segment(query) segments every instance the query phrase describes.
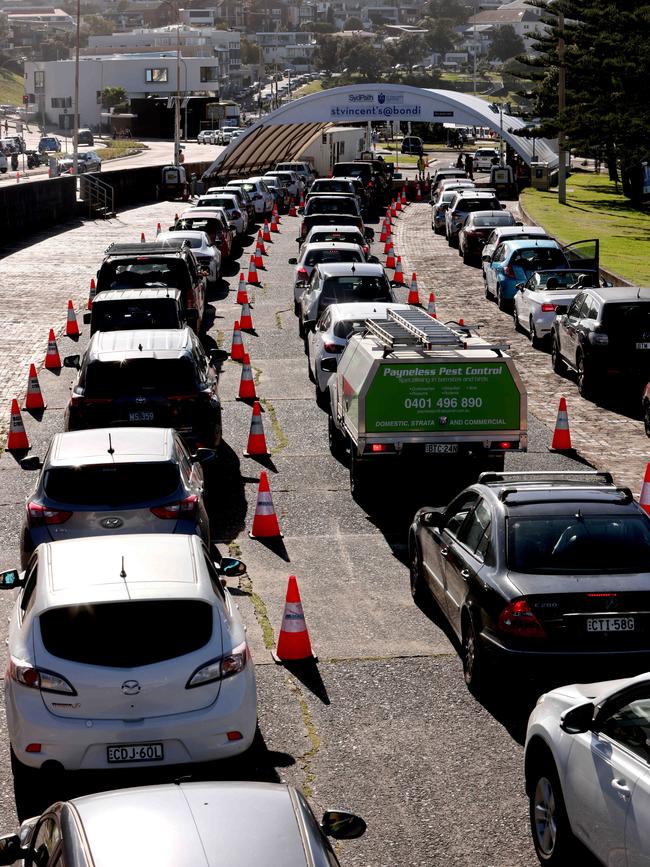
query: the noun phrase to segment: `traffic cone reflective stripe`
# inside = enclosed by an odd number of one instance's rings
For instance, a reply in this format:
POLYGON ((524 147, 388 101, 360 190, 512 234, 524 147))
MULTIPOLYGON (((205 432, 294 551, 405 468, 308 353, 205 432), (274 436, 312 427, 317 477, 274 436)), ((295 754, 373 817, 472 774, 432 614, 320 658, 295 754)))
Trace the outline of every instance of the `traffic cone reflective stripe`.
POLYGON ((247 280, 248 283, 254 285, 259 285, 259 279, 256 266, 255 259, 254 255, 251 255, 249 265, 247 280))
POLYGON ((421 184, 418 182, 416 185, 416 202, 418 202, 422 200, 421 184))
POLYGON ((288 584, 282 623, 274 658, 277 662, 308 660, 314 658, 297 583, 296 576, 290 576, 288 584))
POLYGON ((260 403, 256 400, 253 405, 250 430, 246 450, 243 452, 244 456, 267 456, 269 455, 264 432, 260 403))
POLYGON ((235 303, 241 304, 248 300, 246 285, 246 281, 243 272, 241 272, 239 278, 238 290, 235 303))
POLYGON ((238 397, 243 400, 254 399, 257 397, 255 387, 250 361, 249 355, 244 353, 242 361, 243 362, 238 397))
POLYGON ((282 537, 272 500, 270 489, 266 472, 262 471, 260 478, 255 513, 251 530, 248 535, 252 538, 278 538, 282 537))
POLYGON ((257 245, 262 255, 266 255, 266 250, 264 244, 264 240, 262 234, 262 230, 258 228, 257 245))
POLYGON ((554 451, 562 451, 571 450, 572 446, 569 425, 566 399, 562 396, 560 399, 556 423, 551 444, 550 449, 554 451))
POLYGON ((413 272, 412 275, 408 297, 407 299, 407 303, 414 306, 419 305, 420 302, 417 281, 416 272, 413 272))
POLYGON ((389 228, 385 238, 384 251, 384 255, 388 255, 393 247, 392 236, 391 232, 389 228))
POLYGON ((297 216, 297 213, 295 205, 294 199, 292 196, 290 200, 290 205, 288 213, 288 216, 292 216, 293 217, 297 216))
POLYGON ((386 241, 388 228, 386 223, 385 220, 382 224, 382 227, 380 235, 380 243, 385 243, 386 241))
POLYGON ((257 269, 264 269, 264 263, 263 259, 262 254, 258 245, 256 245, 254 260, 255 258, 255 264, 257 269))
POLYGON ((87 305, 87 309, 91 311, 93 301, 96 295, 96 286, 95 279, 91 278, 90 284, 89 295, 87 305))
POLYGON ((48 339, 48 344, 44 364, 44 368, 51 370, 57 370, 61 368, 61 361, 53 329, 50 329, 48 339))
POLYGON ((393 243, 391 242, 386 261, 386 269, 395 269, 396 265, 396 261, 394 253, 393 243))
POLYGON ((66 330, 66 336, 73 337, 79 336, 80 333, 72 300, 68 300, 66 330))
POLYGON ((243 341, 240 329, 240 324, 238 320, 234 322, 232 341, 231 344, 231 359, 237 361, 243 360, 245 354, 243 341))
POLYGON ((645 512, 650 516, 650 463, 647 463, 646 469, 639 503, 645 512))
POLYGON ((427 308, 427 313, 434 318, 437 318, 437 312, 436 308, 435 295, 433 291, 430 294, 428 303, 427 308))
POLYGON ((408 202, 407 199, 406 192, 406 188, 404 187, 402 188, 401 197, 401 202, 402 206, 406 206, 408 202))
POLYGON ((398 195, 395 202, 395 212, 401 212, 402 210, 401 197, 400 199, 399 193, 398 195))
POLYGON ((262 236, 265 243, 271 242, 271 238, 268 220, 265 219, 263 227, 263 232, 262 236))
POLYGON ((398 256, 396 261, 394 275, 393 279, 396 283, 403 284, 404 281, 402 264, 400 255, 398 256))
POLYGON ((161 230, 161 226, 160 222, 157 223, 156 232, 156 236, 158 236, 160 234, 161 230))
POLYGON ((273 214, 271 219, 270 230, 273 233, 278 233, 279 231, 276 214, 273 214))
POLYGON ((43 398, 35 366, 32 362, 29 371, 28 382, 23 409, 28 410, 36 410, 45 409, 46 405, 43 398))
POLYGON ((9 431, 7 442, 7 451, 20 451, 30 449, 29 441, 25 430, 17 400, 14 398, 11 405, 11 411, 9 431))
POLYGON ((242 304, 240 318, 240 329, 247 331, 253 331, 254 329, 250 308, 248 301, 242 304))

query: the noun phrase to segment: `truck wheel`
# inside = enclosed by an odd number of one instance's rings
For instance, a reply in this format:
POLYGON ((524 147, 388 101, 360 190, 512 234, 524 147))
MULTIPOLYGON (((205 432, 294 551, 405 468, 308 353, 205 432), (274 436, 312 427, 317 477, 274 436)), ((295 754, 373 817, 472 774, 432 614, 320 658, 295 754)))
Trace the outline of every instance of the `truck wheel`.
POLYGON ((358 498, 363 494, 365 474, 365 467, 357 456, 357 451, 353 443, 350 441, 349 453, 350 451, 349 463, 350 492, 354 498, 358 498))
POLYGON ((328 435, 329 447, 332 455, 340 461, 344 461, 346 455, 345 440, 343 436, 335 425, 331 413, 328 416, 328 435))

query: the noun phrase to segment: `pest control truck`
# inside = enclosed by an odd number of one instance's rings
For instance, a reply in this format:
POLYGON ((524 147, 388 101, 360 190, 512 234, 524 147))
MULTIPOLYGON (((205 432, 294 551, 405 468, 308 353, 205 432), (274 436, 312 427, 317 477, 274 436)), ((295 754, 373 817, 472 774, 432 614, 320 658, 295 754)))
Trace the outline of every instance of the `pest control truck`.
POLYGON ((462 471, 503 469, 504 452, 527 450, 527 394, 512 359, 503 351, 508 347, 488 344, 469 328, 455 323, 444 324, 416 308, 405 311, 388 310, 386 319, 368 321, 360 332, 352 335, 341 357, 324 360, 335 373, 330 380, 329 440, 333 454, 349 454, 350 482, 353 494, 363 485, 367 469, 380 473, 382 462, 413 459, 423 471, 427 461, 435 461, 440 469, 462 471))

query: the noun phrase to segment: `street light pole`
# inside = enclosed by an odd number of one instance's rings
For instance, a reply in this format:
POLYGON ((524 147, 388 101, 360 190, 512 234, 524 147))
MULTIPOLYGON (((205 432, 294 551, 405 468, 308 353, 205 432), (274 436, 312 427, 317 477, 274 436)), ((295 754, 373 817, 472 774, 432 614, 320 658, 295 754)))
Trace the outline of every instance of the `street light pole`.
POLYGON ((174 165, 179 167, 180 163, 180 80, 180 21, 177 22, 177 41, 176 64, 176 92, 175 101, 174 124, 174 165))
POLYGON ((79 121, 79 83, 80 61, 80 0, 77 0, 76 7, 76 33, 75 56, 75 77, 74 100, 73 139, 73 174, 77 177, 78 171, 78 143, 79 121))
POLYGON ((558 44, 557 48, 558 54, 558 110, 559 116, 558 143, 558 202, 566 205, 566 168, 565 135, 563 128, 563 114, 565 110, 566 90, 565 40, 564 15, 559 9, 557 13, 558 33, 558 44))

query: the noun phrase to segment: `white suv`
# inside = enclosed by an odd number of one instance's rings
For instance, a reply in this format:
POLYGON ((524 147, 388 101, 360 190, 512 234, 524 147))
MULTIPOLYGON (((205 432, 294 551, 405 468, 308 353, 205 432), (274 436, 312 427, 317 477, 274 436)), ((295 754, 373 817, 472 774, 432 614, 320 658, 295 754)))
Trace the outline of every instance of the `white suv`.
POLYGON ((240 754, 252 745, 256 729, 256 683, 243 622, 220 578, 225 574, 240 574, 245 568, 239 561, 224 559, 216 567, 198 536, 133 534, 104 538, 83 538, 43 544, 38 547, 23 575, 14 570, 0 574, 0 586, 22 588, 10 620, 8 647, 9 660, 5 681, 5 703, 16 788, 27 785, 36 768, 75 770, 203 762, 240 754))

